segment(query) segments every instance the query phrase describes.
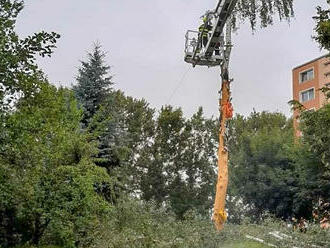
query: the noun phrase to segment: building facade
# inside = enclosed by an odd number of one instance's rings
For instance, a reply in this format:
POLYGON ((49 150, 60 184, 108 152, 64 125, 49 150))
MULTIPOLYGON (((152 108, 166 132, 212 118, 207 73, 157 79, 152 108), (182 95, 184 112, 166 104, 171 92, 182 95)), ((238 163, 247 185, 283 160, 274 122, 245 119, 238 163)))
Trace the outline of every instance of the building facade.
MULTIPOLYGON (((326 86, 330 86, 330 58, 328 54, 303 64, 294 68, 292 72, 293 74, 293 99, 298 101, 303 104, 306 110, 316 110, 320 108, 327 102, 326 98, 320 89, 326 86)), ((296 117, 300 114, 296 110, 294 113, 294 127, 296 136, 301 136, 301 132, 299 130, 299 118, 296 117)))

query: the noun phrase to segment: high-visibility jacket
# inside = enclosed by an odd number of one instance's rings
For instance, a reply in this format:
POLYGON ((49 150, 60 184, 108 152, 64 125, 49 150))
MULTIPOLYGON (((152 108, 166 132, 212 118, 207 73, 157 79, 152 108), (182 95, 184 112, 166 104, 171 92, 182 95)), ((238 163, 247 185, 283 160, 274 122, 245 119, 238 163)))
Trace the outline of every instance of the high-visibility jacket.
POLYGON ((209 25, 206 25, 206 27, 204 23, 202 24, 201 24, 199 28, 199 32, 202 33, 202 37, 208 37, 208 32, 210 31, 209 29, 209 25), (203 27, 205 26, 205 28, 203 27))

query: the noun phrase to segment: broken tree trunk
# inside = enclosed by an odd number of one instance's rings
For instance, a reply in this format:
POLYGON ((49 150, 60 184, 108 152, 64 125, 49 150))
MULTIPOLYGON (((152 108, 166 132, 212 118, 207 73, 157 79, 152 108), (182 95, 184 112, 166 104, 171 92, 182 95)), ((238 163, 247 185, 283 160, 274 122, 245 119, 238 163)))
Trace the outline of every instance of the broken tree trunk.
POLYGON ((227 120, 232 117, 232 110, 230 102, 230 83, 228 77, 228 72, 227 68, 222 68, 222 73, 221 98, 219 102, 220 110, 220 124, 219 137, 218 160, 218 176, 216 190, 216 194, 214 206, 213 220, 215 224, 217 230, 222 230, 227 217, 225 209, 226 196, 227 192, 228 180, 228 153, 225 142, 225 138, 226 124, 227 120))

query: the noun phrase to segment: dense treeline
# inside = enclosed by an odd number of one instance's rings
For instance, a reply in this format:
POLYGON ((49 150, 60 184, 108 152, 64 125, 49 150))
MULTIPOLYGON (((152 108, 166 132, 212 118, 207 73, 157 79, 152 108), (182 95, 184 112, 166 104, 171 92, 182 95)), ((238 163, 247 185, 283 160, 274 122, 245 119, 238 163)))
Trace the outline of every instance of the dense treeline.
MULTIPOLYGON (((212 231, 210 222, 216 179, 218 119, 204 117, 202 107, 190 118, 184 117, 181 109, 166 105, 158 111, 150 107, 146 101, 127 96, 115 87, 110 68, 105 62, 105 54, 99 44, 95 45, 85 61, 81 62, 75 85, 70 89, 53 87, 36 64, 36 56, 51 56, 59 34, 42 32, 23 39, 18 37, 14 29, 17 16, 24 6, 20 1, 0 0, 0 215, 0 247, 10 247, 23 244, 51 244, 68 247, 99 245, 104 247, 104 241, 111 247, 125 247, 135 241, 136 247, 167 247, 172 244, 178 247, 213 247, 225 236, 218 236, 212 231)), ((228 199, 229 221, 236 224, 244 222, 247 217, 254 221, 260 221, 267 212, 285 220, 293 216, 311 219, 314 210, 320 218, 326 215, 329 207, 325 203, 330 202, 330 135, 329 131, 330 115, 330 105, 314 112, 306 112, 301 115, 301 126, 304 136, 298 143, 293 137, 292 120, 279 113, 254 112, 248 117, 237 115, 228 124, 228 148, 230 152, 230 183, 228 199)))
POLYGON ((294 140, 293 134, 292 119, 288 119, 283 115, 278 113, 254 112, 247 118, 238 115, 230 122, 229 141, 229 147, 231 152, 230 167, 229 207, 232 212, 231 220, 239 224, 246 215, 257 221, 261 219, 266 210, 280 219, 291 219, 291 217, 311 219, 313 213, 320 215, 328 215, 329 207, 325 204, 329 202, 330 172, 328 164, 329 160, 326 154, 328 150, 329 134, 327 130, 329 125, 330 109, 328 104, 325 107, 315 112, 307 112, 302 114, 300 123, 304 136, 299 140, 294 140), (324 161, 320 160, 324 156, 324 161))

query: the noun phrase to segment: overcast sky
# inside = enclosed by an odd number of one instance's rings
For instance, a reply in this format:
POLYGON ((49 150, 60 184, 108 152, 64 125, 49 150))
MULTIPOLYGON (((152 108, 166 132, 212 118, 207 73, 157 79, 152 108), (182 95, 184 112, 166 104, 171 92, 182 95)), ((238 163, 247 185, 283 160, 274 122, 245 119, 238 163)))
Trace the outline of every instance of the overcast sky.
MULTIPOLYGON (((199 24, 199 17, 208 9, 214 9, 217 0, 47 0, 25 0, 25 7, 18 21, 17 30, 22 37, 41 30, 58 32, 62 36, 52 59, 43 59, 38 62, 53 84, 68 86, 74 84, 80 61, 86 59, 86 53, 91 50, 93 42, 99 41, 107 53, 107 63, 113 67, 110 73, 114 74, 115 88, 123 90, 126 94, 139 98, 145 98, 152 106, 158 109, 166 103, 182 107, 186 116, 193 114, 199 106, 203 107, 207 116, 218 116, 218 93, 220 85, 219 68, 210 69, 203 67, 192 68, 183 62, 184 36, 187 29, 195 29, 199 24), (186 71, 187 73, 183 81, 181 80, 186 71)), ((234 45, 231 62, 231 76, 234 80, 232 87, 233 102, 236 113, 249 114, 254 108, 258 111, 280 111, 289 116, 290 112, 287 102, 292 99, 292 68, 324 54, 311 38, 315 24, 311 17, 316 13, 315 6, 320 5, 325 6, 325 0, 295 0, 295 17, 290 24, 277 22, 271 27, 252 33, 249 25, 242 25, 233 38, 234 45)))

